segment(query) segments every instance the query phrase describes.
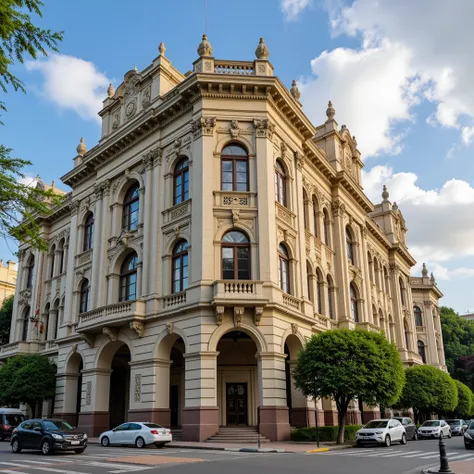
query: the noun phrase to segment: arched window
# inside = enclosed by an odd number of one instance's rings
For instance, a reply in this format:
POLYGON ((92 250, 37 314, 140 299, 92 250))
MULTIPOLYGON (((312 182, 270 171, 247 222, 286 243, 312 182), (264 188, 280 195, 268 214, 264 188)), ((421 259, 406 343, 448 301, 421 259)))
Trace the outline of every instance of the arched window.
POLYGON ((45 307, 44 316, 43 314, 44 323, 43 327, 40 326, 40 331, 42 328, 43 334, 43 340, 49 340, 49 334, 50 312, 50 303, 47 303, 45 307))
POLYGON ((317 276, 317 311, 319 314, 323 314, 323 292, 324 284, 322 278, 322 277, 319 271, 318 270, 316 274, 317 276))
POLYGON ((138 257, 136 253, 132 253, 125 259, 123 263, 121 268, 120 281, 120 301, 136 300, 137 296, 137 271, 138 257))
POLYGON ((351 311, 351 315, 352 319, 356 322, 359 322, 359 317, 358 302, 357 293, 355 288, 353 284, 351 282, 350 287, 351 311))
POLYGON ((60 257, 59 266, 59 274, 62 274, 64 270, 65 250, 65 242, 63 238, 59 243, 58 248, 58 249, 60 252, 59 259, 60 257))
POLYGON ((308 298, 314 305, 314 300, 313 279, 313 274, 310 263, 307 260, 307 266, 306 264, 307 270, 307 286, 308 298))
POLYGON ((279 285, 282 290, 286 293, 290 294, 290 285, 289 262, 289 255, 287 249, 284 244, 280 244, 278 251, 278 261, 279 281, 279 285))
POLYGON ((24 313, 22 329, 22 336, 21 341, 27 341, 28 335, 28 327, 30 315, 30 309, 31 308, 27 307, 24 313))
POLYGON ((417 306, 415 304, 414 308, 415 324, 415 326, 420 327, 424 326, 423 325, 422 313, 421 309, 417 306))
POLYGON ((354 252, 354 247, 352 235, 351 231, 349 227, 346 227, 346 247, 347 257, 351 263, 351 264, 355 265, 354 252))
POLYGON ((221 155, 221 187, 222 191, 236 191, 245 192, 249 190, 248 163, 248 154, 245 148, 237 144, 230 144, 223 149, 221 155))
POLYGON ((374 277, 374 283, 378 289, 379 287, 380 289, 379 272, 379 264, 377 258, 375 258, 373 259, 374 277))
POLYGON ((222 278, 225 280, 250 280, 250 243, 248 238, 244 233, 234 230, 226 233, 222 239, 222 278))
POLYGON ((83 251, 86 251, 93 248, 94 230, 94 215, 91 213, 89 213, 85 221, 84 232, 84 236, 83 251))
POLYGON ((304 228, 305 230, 309 230, 309 209, 308 211, 309 204, 308 197, 306 192, 304 188, 303 189, 303 212, 304 224, 304 228))
POLYGON ((409 326, 407 321, 405 318, 404 323, 404 329, 406 348, 408 350, 410 350, 410 335, 409 326))
POLYGON ((54 244, 51 249, 50 266, 50 278, 52 278, 54 277, 55 265, 55 261, 56 247, 54 244))
POLYGON ((390 342, 395 343, 395 327, 392 316, 390 314, 388 318, 389 320, 389 328, 390 338, 390 342))
POLYGON ((327 279, 327 294, 328 308, 328 312, 327 316, 331 318, 332 319, 334 319, 333 302, 333 284, 330 276, 328 276, 327 279))
POLYGON ((417 343, 418 351, 418 352, 422 359, 423 363, 426 363, 426 357, 425 344, 420 340, 419 339, 417 343))
POLYGON ((386 293, 390 296, 391 293, 390 288, 390 284, 388 272, 386 267, 384 266, 383 270, 385 283, 385 289, 386 293))
POLYGON ((32 288, 33 284, 34 276, 35 263, 33 255, 32 257, 31 255, 28 261, 27 268, 26 288, 28 289, 32 288))
POLYGON ((54 313, 54 321, 53 334, 53 338, 51 339, 55 340, 58 338, 59 318, 59 300, 56 300, 53 307, 54 313))
POLYGON ((188 242, 183 240, 177 243, 173 249, 172 266, 172 292, 177 293, 186 290, 188 286, 188 242))
POLYGON ((401 302, 402 306, 405 306, 406 303, 405 298, 405 289, 403 281, 401 277, 399 279, 400 294, 401 302))
POLYGON ((174 205, 178 204, 185 201, 189 198, 189 161, 186 157, 178 162, 175 168, 173 182, 173 187, 174 191, 173 200, 174 205))
POLYGON ((80 294, 80 302, 79 313, 84 313, 90 310, 90 290, 89 281, 86 279, 84 279, 81 285, 80 294))
POLYGON ((139 184, 135 182, 129 189, 126 194, 124 199, 123 210, 123 229, 127 231, 132 231, 137 229, 139 218, 139 184))
POLYGON ((314 197, 312 201, 313 205, 313 220, 314 228, 313 230, 314 236, 319 237, 318 227, 319 227, 318 223, 319 215, 319 207, 316 199, 314 197))
POLYGON ((330 228, 329 230, 330 224, 328 212, 325 208, 323 211, 323 220, 324 240, 324 244, 328 246, 330 246, 330 228))
POLYGON ((275 200, 282 205, 287 207, 286 186, 287 186, 286 181, 286 174, 284 169, 281 163, 277 160, 275 167, 275 200))

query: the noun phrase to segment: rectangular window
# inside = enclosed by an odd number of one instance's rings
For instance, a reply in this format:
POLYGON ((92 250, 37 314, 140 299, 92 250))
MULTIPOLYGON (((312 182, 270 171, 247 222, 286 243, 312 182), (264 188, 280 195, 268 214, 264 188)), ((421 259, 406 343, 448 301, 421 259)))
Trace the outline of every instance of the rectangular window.
POLYGON ((223 277, 224 280, 234 280, 234 255, 233 248, 229 248, 223 247, 222 250, 223 277))

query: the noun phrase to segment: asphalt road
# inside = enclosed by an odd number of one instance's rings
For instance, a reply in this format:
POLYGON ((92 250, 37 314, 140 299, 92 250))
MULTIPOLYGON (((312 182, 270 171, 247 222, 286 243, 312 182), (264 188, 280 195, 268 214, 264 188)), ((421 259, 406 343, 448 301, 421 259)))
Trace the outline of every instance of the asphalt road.
MULTIPOLYGON (((37 452, 25 451, 19 454, 12 454, 8 442, 0 443, 0 474, 41 474, 46 472, 53 474, 72 474, 127 473, 140 472, 153 473, 164 469, 170 474, 240 474, 244 473, 273 474, 303 473, 340 474, 374 474, 382 472, 386 474, 419 473, 424 468, 437 465, 439 460, 438 441, 434 440, 411 442, 404 446, 395 445, 390 448, 376 447, 344 449, 325 453, 272 454, 248 453, 171 448, 157 449, 153 447, 142 450, 134 448, 105 448, 91 444, 83 455, 60 453, 49 456, 44 456, 37 452)), ((456 462, 474 463, 474 451, 466 451, 461 437, 446 441, 448 455, 453 467, 457 466, 456 462)))

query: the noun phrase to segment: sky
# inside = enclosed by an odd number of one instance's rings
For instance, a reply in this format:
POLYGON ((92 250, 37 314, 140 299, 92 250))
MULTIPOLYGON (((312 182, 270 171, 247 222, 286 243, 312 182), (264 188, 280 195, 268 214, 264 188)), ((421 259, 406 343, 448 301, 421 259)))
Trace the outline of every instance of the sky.
MULTIPOLYGON (((442 303, 462 313, 474 310, 474 91, 472 86, 474 38, 471 20, 474 16, 474 2, 469 0, 240 0, 236 3, 225 0, 145 0, 135 3, 124 0, 45 0, 43 19, 34 19, 41 27, 65 31, 59 54, 13 66, 14 73, 24 81, 28 94, 10 92, 2 97, 9 111, 1 116, 5 126, 0 127, 0 143, 13 149, 13 155, 34 162, 26 173, 68 190, 59 180, 72 166, 76 147, 82 135, 89 149, 97 144, 100 134, 99 111, 109 82, 118 87, 126 72, 135 66, 141 71, 158 55, 158 46, 162 40, 167 48, 166 55, 182 73, 189 71, 198 56, 196 50, 203 32, 207 32, 216 59, 252 60, 260 37, 264 36, 276 74, 289 88, 293 79, 298 81, 304 111, 315 125, 324 123, 328 99, 334 103, 338 125, 345 124, 356 137, 364 162, 363 183, 366 194, 376 203, 381 201, 382 186, 386 184, 392 201, 396 201, 407 222, 409 249, 419 263, 413 270, 414 275, 420 274, 422 261, 433 272, 444 295, 442 303)), ((16 248, 14 242, 0 241, 0 259, 12 258, 16 248)))

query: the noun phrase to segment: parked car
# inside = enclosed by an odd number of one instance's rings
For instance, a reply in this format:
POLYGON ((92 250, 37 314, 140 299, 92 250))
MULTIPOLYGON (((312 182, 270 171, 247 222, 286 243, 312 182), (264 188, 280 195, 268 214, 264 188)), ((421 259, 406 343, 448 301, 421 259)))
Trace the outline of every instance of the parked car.
POLYGON ((357 445, 361 446, 365 444, 373 444, 375 443, 384 445, 388 447, 394 442, 399 442, 402 444, 407 444, 407 435, 404 427, 397 419, 378 419, 377 420, 373 420, 368 423, 361 429, 357 431, 356 438, 357 445))
POLYGON ((19 453, 24 449, 41 450, 42 454, 46 455, 56 451, 73 451, 78 454, 83 453, 87 447, 87 435, 84 433, 71 427, 66 421, 59 419, 31 419, 24 422, 17 427, 13 431, 10 444, 13 453, 19 453))
POLYGON ((455 435, 462 436, 467 427, 463 419, 447 419, 446 422, 450 426, 453 437, 455 435))
POLYGON ((428 420, 421 425, 418 430, 418 436, 420 439, 425 438, 439 438, 440 436, 445 437, 451 438, 452 432, 450 427, 445 420, 428 420))
POLYGON ((161 448, 172 441, 172 434, 170 430, 154 423, 146 422, 132 422, 122 424, 112 430, 104 432, 99 436, 99 440, 102 446, 107 447, 113 445, 134 445, 138 448, 143 448, 149 445, 153 444, 161 448))
POLYGON ((474 447, 474 420, 470 420, 472 421, 468 422, 468 426, 464 434, 464 444, 466 449, 473 449, 474 447))
POLYGON ((412 440, 418 440, 418 435, 417 428, 413 421, 408 417, 396 417, 392 418, 395 419, 399 421, 405 429, 407 437, 407 439, 412 440))
POLYGON ((16 408, 0 408, 0 441, 2 441, 6 438, 10 438, 14 428, 21 424, 25 419, 22 411, 16 408))

